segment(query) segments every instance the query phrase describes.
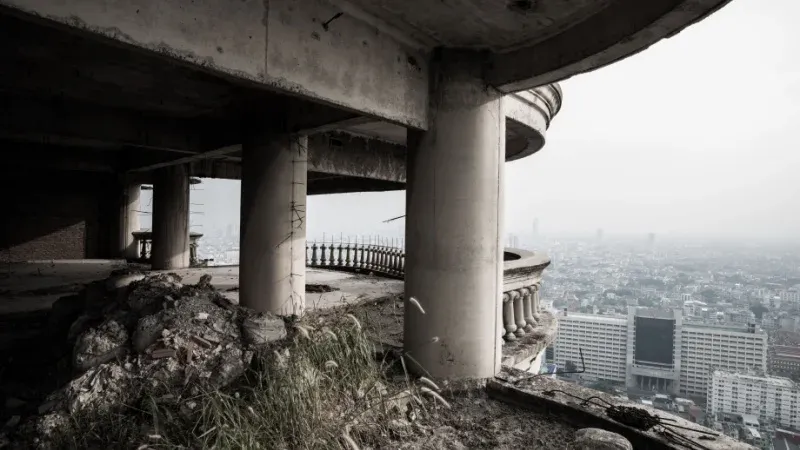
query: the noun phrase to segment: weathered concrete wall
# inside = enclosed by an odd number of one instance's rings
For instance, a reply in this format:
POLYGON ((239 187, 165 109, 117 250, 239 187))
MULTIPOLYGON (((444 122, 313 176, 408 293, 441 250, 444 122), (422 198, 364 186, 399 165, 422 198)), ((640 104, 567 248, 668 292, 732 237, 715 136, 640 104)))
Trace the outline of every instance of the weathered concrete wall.
POLYGON ((406 148, 402 146, 378 140, 355 136, 345 133, 328 133, 309 136, 309 171, 398 182, 406 182, 406 148))
POLYGON ((329 22, 340 11, 323 0, 296 1, 292 0, 199 0, 175 2, 159 2, 151 0, 0 0, 0 5, 148 50, 242 80, 257 82, 267 88, 314 99, 419 129, 427 128, 428 57, 374 27, 345 14, 329 22))
POLYGON ((347 15, 333 18, 342 11, 321 0, 270 0, 267 47, 267 82, 276 86, 410 126, 423 129, 427 128, 428 57, 405 46, 378 30, 347 15), (322 25, 330 19, 327 29, 322 25))

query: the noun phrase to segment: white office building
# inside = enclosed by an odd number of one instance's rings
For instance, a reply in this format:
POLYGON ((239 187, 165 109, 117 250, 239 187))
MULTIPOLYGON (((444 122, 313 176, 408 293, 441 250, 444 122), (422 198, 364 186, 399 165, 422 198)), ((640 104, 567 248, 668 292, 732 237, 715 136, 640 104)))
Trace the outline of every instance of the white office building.
POLYGON ((614 382, 624 383, 626 378, 626 371, 625 362, 627 347, 627 319, 623 316, 605 316, 562 312, 558 317, 559 324, 556 342, 554 348, 554 362, 563 368, 568 360, 580 368, 581 366, 580 350, 583 351, 586 372, 581 376, 585 379, 606 380, 614 382))
POLYGON ((694 397, 706 397, 711 380, 711 373, 715 370, 767 373, 767 334, 753 325, 733 327, 683 322, 681 309, 661 311, 651 308, 639 308, 631 307, 627 317, 583 314, 561 312, 558 317, 559 328, 553 351, 553 361, 563 368, 568 361, 580 367, 579 349, 583 349, 586 371, 581 377, 590 380, 602 379, 626 384, 629 388, 694 397))
POLYGON ((711 380, 711 373, 715 370, 746 373, 752 371, 766 374, 767 364, 767 333, 752 326, 731 327, 691 324, 684 323, 681 330, 680 395, 706 396, 711 380))
POLYGON ((719 413, 732 413, 757 416, 762 426, 771 427, 785 427, 800 429, 800 386, 789 379, 780 377, 737 373, 717 370, 712 373, 707 396, 707 408, 709 415, 715 415, 719 413))

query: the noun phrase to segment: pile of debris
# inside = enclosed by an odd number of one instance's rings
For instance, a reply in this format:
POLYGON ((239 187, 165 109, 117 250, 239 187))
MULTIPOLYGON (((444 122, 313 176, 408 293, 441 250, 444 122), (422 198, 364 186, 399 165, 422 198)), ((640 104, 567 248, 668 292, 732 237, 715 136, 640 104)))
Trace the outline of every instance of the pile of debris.
POLYGON ((75 376, 66 386, 50 395, 38 410, 39 414, 20 427, 18 436, 36 436, 36 441, 23 444, 46 448, 52 445, 53 436, 68 425, 70 415, 88 411, 101 414, 124 405, 137 404, 144 395, 170 395, 173 391, 196 395, 203 390, 220 388, 230 383, 244 373, 258 348, 285 339, 287 326, 283 319, 255 312, 231 303, 210 284, 211 277, 205 274, 196 285, 183 285, 180 277, 174 274, 149 275, 121 272, 104 281, 90 284, 80 295, 68 297, 54 307, 54 314, 63 317, 80 314, 69 326, 67 338, 74 343, 71 361, 75 376))

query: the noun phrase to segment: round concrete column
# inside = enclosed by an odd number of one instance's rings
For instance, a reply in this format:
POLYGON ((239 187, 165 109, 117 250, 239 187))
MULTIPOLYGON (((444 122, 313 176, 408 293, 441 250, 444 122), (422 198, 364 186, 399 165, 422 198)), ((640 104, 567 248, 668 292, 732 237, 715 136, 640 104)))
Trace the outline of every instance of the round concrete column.
POLYGON ((270 312, 282 315, 302 314, 305 300, 305 271, 307 167, 307 137, 284 134, 250 136, 243 146, 241 193, 240 252, 240 284, 239 288, 240 304, 261 312, 270 312))
POLYGON ((431 97, 429 129, 425 132, 408 130, 405 298, 404 345, 417 372, 445 378, 492 377, 500 368, 502 316, 502 198, 505 126, 501 94, 486 86, 481 77, 481 60, 476 52, 444 51, 434 56, 435 65, 431 97), (413 305, 412 297, 421 305, 421 309, 413 305))
POLYGON ((141 188, 141 184, 127 184, 122 189, 122 196, 120 208, 120 222, 119 235, 117 254, 123 258, 134 259, 138 257, 138 249, 132 233, 140 229, 139 213, 141 188))
POLYGON ((151 265, 153 270, 169 270, 189 267, 190 261, 189 236, 189 211, 190 201, 189 178, 186 166, 182 165, 177 165, 155 170, 154 175, 151 265))

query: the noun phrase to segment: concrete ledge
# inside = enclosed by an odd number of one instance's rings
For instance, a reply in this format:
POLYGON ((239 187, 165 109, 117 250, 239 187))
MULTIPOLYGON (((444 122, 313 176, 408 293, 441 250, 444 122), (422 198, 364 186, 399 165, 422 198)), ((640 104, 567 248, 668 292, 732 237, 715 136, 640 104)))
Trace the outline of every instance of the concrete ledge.
POLYGON ((503 292, 507 292, 515 289, 519 289, 525 287, 538 283, 541 279, 543 271, 551 262, 549 256, 542 252, 532 252, 527 250, 512 248, 505 248, 504 252, 517 258, 509 259, 507 254, 503 267, 503 277, 504 281, 503 292))
POLYGON ((684 450, 688 447, 667 440, 658 430, 663 427, 657 426, 645 431, 623 424, 608 417, 604 408, 592 405, 584 405, 581 400, 572 397, 601 399, 595 403, 607 402, 616 406, 633 406, 641 409, 652 415, 671 420, 674 425, 702 430, 716 435, 713 440, 701 439, 704 434, 683 429, 675 429, 679 434, 691 440, 698 449, 703 448, 711 450, 756 450, 753 446, 740 442, 701 426, 683 419, 641 404, 637 404, 597 391, 555 379, 548 376, 532 376, 528 373, 504 366, 500 374, 487 382, 487 392, 490 398, 544 413, 581 428, 588 427, 601 428, 621 435, 628 439, 636 449, 667 449, 684 450))
POLYGON ((552 314, 546 311, 539 312, 540 319, 533 331, 514 341, 504 341, 503 348, 502 365, 509 367, 516 367, 539 356, 546 347, 555 341, 557 330, 557 320, 552 314))

